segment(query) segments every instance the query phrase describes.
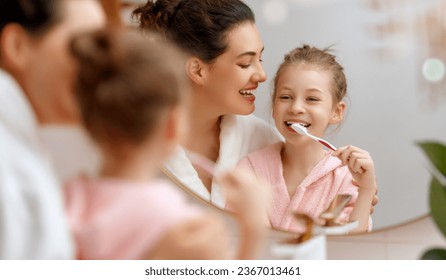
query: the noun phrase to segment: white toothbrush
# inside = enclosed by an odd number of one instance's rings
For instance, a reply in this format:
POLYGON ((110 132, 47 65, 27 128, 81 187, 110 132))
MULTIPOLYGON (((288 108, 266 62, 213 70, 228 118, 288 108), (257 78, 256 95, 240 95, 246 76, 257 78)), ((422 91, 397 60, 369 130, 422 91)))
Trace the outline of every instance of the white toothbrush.
POLYGON ((303 126, 297 123, 292 123, 291 126, 292 129, 302 135, 305 135, 320 143, 326 147, 334 151, 337 149, 336 147, 325 140, 321 138, 315 136, 309 133, 307 129, 303 126))

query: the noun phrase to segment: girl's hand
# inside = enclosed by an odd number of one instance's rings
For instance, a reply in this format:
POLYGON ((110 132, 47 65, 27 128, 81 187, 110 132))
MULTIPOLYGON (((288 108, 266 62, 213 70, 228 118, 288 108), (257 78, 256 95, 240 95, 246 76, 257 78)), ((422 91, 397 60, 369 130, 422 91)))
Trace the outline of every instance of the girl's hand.
MULTIPOLYGON (((370 215, 374 213, 374 209, 376 205, 377 205, 379 201, 378 192, 378 188, 377 188, 374 194, 373 199, 371 205, 370 211, 370 215)), ((354 186, 359 187, 359 185, 356 181, 356 180, 353 179, 352 182, 354 186)))
POLYGON ((367 188, 372 189, 372 188, 377 189, 375 174, 375 170, 373 160, 368 152, 357 147, 349 145, 350 146, 346 146, 338 148, 332 155, 338 157, 342 161, 342 165, 348 167, 354 179, 358 183, 359 188, 363 189, 367 188))
POLYGON ((227 201, 227 208, 234 212, 240 226, 241 239, 237 259, 256 259, 262 248, 263 247, 269 223, 268 216, 268 211, 271 204, 270 187, 264 182, 260 180, 253 174, 241 168, 229 172, 217 178, 225 190, 227 201))
POLYGON ((188 220, 183 223, 176 226, 166 232, 156 245, 145 257, 146 259, 159 260, 171 260, 188 259, 192 260, 207 259, 211 260, 218 259, 228 259, 230 256, 230 241, 228 235, 228 231, 222 218, 213 213, 203 216, 188 220))
POLYGON ((218 178, 219 181, 224 188, 227 200, 227 204, 226 208, 233 211, 244 223, 253 224, 261 224, 264 226, 269 224, 268 219, 268 211, 271 205, 271 200, 270 187, 264 182, 258 179, 254 174, 250 174, 251 171, 239 169, 228 172, 218 178))

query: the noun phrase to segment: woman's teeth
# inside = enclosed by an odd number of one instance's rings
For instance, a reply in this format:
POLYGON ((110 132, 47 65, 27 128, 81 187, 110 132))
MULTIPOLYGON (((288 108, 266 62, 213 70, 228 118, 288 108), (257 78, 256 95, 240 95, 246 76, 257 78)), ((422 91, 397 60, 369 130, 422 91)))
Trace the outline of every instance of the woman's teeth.
POLYGON ((240 90, 239 93, 244 96, 250 96, 254 94, 255 92, 255 90, 253 89, 251 90, 240 90))

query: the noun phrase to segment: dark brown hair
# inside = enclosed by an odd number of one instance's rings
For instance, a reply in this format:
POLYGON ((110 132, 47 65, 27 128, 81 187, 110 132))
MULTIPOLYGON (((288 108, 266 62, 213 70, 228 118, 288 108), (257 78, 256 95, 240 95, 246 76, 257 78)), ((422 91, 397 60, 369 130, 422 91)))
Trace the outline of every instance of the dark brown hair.
POLYGON ((84 124, 87 130, 94 139, 101 143, 107 143, 124 142, 130 144, 140 144, 152 133, 162 118, 164 112, 168 109, 180 104, 183 94, 188 88, 187 79, 184 69, 184 56, 178 49, 155 34, 148 36, 122 29, 114 30, 109 29, 81 35, 73 40, 71 46, 72 53, 79 62, 79 72, 75 91, 84 124))
POLYGON ((230 31, 239 25, 246 22, 255 22, 255 18, 253 12, 243 1, 237 0, 149 0, 146 4, 136 9, 133 14, 138 20, 140 28, 144 30, 155 30, 163 34, 167 38, 173 41, 185 51, 190 54, 196 56, 205 62, 210 63, 227 50, 227 37, 230 31))
POLYGON ((16 23, 24 27, 29 33, 37 35, 46 31, 60 20, 62 16, 60 9, 60 4, 67 0, 0 0, 0 33, 5 25, 12 23, 16 23))
POLYGON ((305 65, 309 67, 313 67, 325 71, 329 71, 332 76, 332 96, 335 104, 343 100, 347 92, 347 84, 344 72, 344 68, 339 64, 329 48, 321 49, 307 45, 302 46, 294 49, 284 56, 284 60, 277 71, 274 79, 272 101, 274 102, 276 96, 277 84, 280 77, 283 72, 287 67, 295 65, 305 65))

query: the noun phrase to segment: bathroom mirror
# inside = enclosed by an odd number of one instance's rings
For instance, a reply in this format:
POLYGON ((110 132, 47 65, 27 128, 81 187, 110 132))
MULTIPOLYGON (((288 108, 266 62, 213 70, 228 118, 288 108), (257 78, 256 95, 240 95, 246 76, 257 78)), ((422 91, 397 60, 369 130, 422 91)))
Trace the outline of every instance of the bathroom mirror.
MULTIPOLYGON (((387 0, 245 0, 255 13, 257 23, 264 43, 263 64, 269 78, 256 92, 256 115, 273 125, 270 119, 270 82, 285 53, 304 43, 320 47, 331 46, 345 70, 348 82, 348 111, 345 121, 338 131, 327 139, 337 146, 352 144, 368 150, 374 158, 379 188, 379 202, 372 217, 375 230, 401 224, 428 214, 428 189, 430 176, 425 166, 424 156, 415 145, 416 141, 432 139, 446 141, 446 109, 444 77, 444 66, 430 67, 426 61, 441 61, 442 57, 437 48, 432 48, 429 38, 432 27, 415 25, 430 9, 442 14, 439 5, 445 1, 433 0, 418 1, 414 0, 397 1, 387 0), (395 25, 385 25, 390 22, 395 25)), ((66 151, 73 142, 80 143, 84 136, 77 131, 76 135, 59 128, 48 128, 44 134, 54 151, 56 166, 62 168, 59 172, 63 177, 70 177, 75 171, 62 169, 65 166, 73 166, 73 160, 67 163, 66 151)), ((132 4, 126 4, 123 14, 127 19, 134 6, 145 0, 131 0, 132 4)), ((84 168, 86 160, 95 169, 97 161, 83 158, 78 163, 84 168)), ((82 155, 94 155, 92 152, 76 153, 75 160, 82 155)), ((182 178, 176 178, 180 183, 182 178)))
POLYGON ((272 125, 275 123, 270 119, 270 101, 271 81, 285 53, 304 43, 320 47, 331 47, 344 67, 348 82, 348 107, 346 119, 340 129, 328 138, 337 146, 352 144, 368 150, 374 159, 379 187, 379 203, 375 208, 373 216, 374 229, 380 229, 409 221, 428 213, 428 188, 430 176, 424 165, 424 160, 420 150, 415 145, 416 141, 430 139, 446 139, 446 102, 438 102, 442 98, 429 86, 430 82, 423 77, 423 62, 429 56, 423 36, 423 30, 410 25, 423 16, 423 12, 435 6, 437 1, 424 1, 425 7, 415 6, 415 1, 406 1, 407 7, 380 7, 375 5, 388 5, 394 1, 340 0, 307 0, 247 0, 246 2, 256 14, 256 19, 265 47, 263 55, 263 64, 269 79, 257 90, 255 115, 264 119, 272 125), (406 28, 396 32, 383 33, 383 28, 389 23, 398 22, 406 28))
POLYGON ((256 115, 270 122, 270 101, 271 81, 284 54, 302 43, 323 47, 331 46, 345 69, 348 85, 347 116, 342 126, 329 139, 337 146, 352 144, 368 150, 374 159, 379 189, 379 202, 373 215, 374 230, 402 223, 428 213, 428 189, 430 177, 424 165, 424 160, 420 150, 415 145, 416 141, 428 139, 446 139, 446 109, 445 94, 432 89, 438 82, 429 81, 426 76, 425 61, 432 57, 426 32, 433 29, 427 26, 420 25, 429 11, 438 10, 440 1, 421 1, 319 0, 315 1, 295 0, 247 0, 247 4, 255 11, 257 23, 265 45, 263 60, 269 79, 257 92, 256 107, 256 115))

